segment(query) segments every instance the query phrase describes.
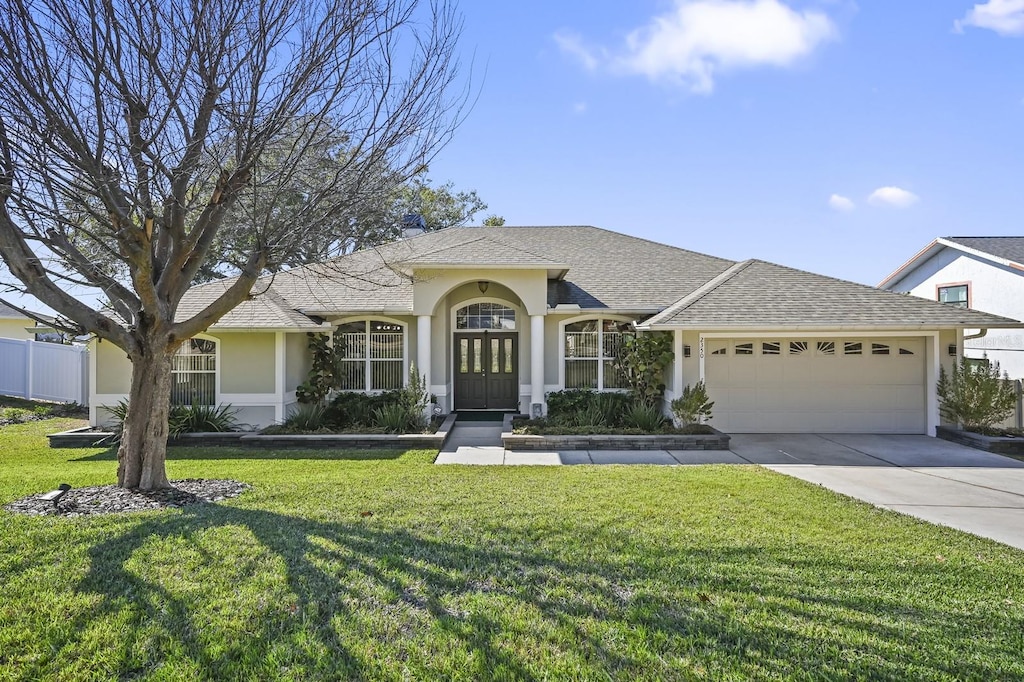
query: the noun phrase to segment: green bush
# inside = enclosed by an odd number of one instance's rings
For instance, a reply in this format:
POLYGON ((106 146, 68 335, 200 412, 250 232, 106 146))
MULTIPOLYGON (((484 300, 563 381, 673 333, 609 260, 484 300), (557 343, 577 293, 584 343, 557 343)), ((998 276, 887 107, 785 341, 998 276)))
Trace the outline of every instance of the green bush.
POLYGON ((360 392, 341 392, 332 400, 327 408, 325 416, 325 423, 340 429, 345 429, 361 425, 370 427, 374 422, 374 413, 381 408, 402 402, 402 394, 398 391, 389 391, 377 394, 368 394, 360 392))
POLYGON ((373 414, 373 425, 382 429, 388 433, 397 434, 406 433, 414 429, 413 422, 417 416, 409 410, 407 406, 401 403, 391 403, 375 410, 373 414))
POLYGON ((622 425, 625 413, 629 410, 635 401, 629 394, 622 392, 600 392, 584 389, 571 389, 550 393, 547 397, 549 419, 554 422, 570 425, 578 423, 582 415, 586 415, 587 425, 601 424, 613 428, 622 425), (600 413, 600 420, 594 415, 600 413))
POLYGON ((1006 373, 1001 373, 998 362, 973 362, 967 358, 961 358, 949 375, 941 367, 937 388, 941 414, 945 419, 963 426, 966 430, 983 432, 991 429, 994 424, 1010 417, 1016 409, 1016 392, 1006 373))
POLYGON ((701 423, 706 419, 711 419, 714 402, 709 399, 704 382, 700 381, 694 386, 687 385, 684 389, 681 396, 671 402, 672 412, 682 425, 701 423))
MULTIPOLYGON (((195 406, 171 405, 168 416, 168 438, 173 439, 185 433, 214 432, 224 432, 237 430, 240 426, 235 417, 237 411, 229 403, 218 407, 197 405, 195 406)), ((103 406, 114 418, 113 436, 109 439, 114 443, 120 440, 128 410, 128 400, 120 400, 116 406, 103 406)))
POLYGON ((297 409, 290 414, 281 425, 284 432, 302 433, 317 432, 328 426, 326 417, 328 408, 325 404, 313 402, 300 404, 297 409))
POLYGON ((657 406, 641 403, 635 403, 627 412, 624 417, 624 421, 627 427, 637 428, 646 432, 656 432, 662 430, 666 420, 657 406))

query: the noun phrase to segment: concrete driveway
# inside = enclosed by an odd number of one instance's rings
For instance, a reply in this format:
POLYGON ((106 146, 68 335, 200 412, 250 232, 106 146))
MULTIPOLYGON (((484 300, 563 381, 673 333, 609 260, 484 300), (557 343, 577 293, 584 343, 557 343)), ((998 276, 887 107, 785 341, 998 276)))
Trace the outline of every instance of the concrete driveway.
POLYGON ((773 434, 732 436, 731 450, 743 459, 881 507, 905 513, 930 522, 959 529, 1024 549, 1024 462, 988 453, 927 436, 773 434))

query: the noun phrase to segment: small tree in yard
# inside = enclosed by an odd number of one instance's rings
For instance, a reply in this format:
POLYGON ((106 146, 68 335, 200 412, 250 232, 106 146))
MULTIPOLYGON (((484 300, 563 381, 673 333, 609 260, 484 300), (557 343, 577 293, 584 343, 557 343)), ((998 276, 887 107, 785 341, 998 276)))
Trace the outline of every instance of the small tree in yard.
POLYGON ((665 371, 674 357, 671 335, 659 332, 630 334, 624 335, 614 364, 625 381, 630 391, 637 401, 648 406, 658 406, 663 396, 666 387, 664 379, 665 371))
POLYGON ((92 334, 123 349, 133 365, 128 407, 118 454, 118 485, 149 490, 168 486, 165 462, 173 355, 184 341, 207 329, 246 298, 261 294, 256 280, 315 244, 345 243, 344 204, 394 196, 395 189, 419 175, 455 130, 466 91, 458 87, 454 50, 461 24, 446 0, 422 4, 417 0, 215 0, 205 3, 171 0, 0 0, 0 255, 21 289, 56 311, 67 331, 92 334), (236 275, 200 310, 178 315, 179 303, 199 273, 224 270, 236 275), (112 313, 94 310, 81 300, 85 294, 107 298, 112 313), (231 248, 218 246, 228 234, 231 248))
POLYGON ((700 380, 695 386, 686 385, 683 390, 682 395, 671 402, 671 408, 674 415, 682 425, 701 423, 712 418, 712 410, 715 403, 709 399, 704 382, 700 380))
POLYGON ((1012 415, 1016 407, 1016 393, 1006 373, 1001 373, 998 362, 972 362, 967 358, 961 358, 949 374, 941 367, 937 388, 941 414, 945 419, 963 426, 966 430, 983 432, 1012 415))

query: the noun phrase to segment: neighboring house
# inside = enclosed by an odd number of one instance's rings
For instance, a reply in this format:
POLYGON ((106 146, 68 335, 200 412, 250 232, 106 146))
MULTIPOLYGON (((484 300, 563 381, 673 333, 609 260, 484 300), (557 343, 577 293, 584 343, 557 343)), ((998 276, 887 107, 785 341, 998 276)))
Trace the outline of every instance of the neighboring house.
MULTIPOLYGON (((896 294, 756 260, 735 262, 592 227, 490 227, 441 230, 265 278, 254 287, 254 296, 182 348, 177 359, 174 399, 178 402, 229 403, 240 410, 238 420, 262 426, 284 419, 296 403, 295 389, 311 368, 306 332, 328 332, 345 350, 344 389, 361 391, 400 388, 414 363, 444 411, 480 409, 544 412, 547 392, 569 388, 622 389, 612 361, 621 338, 634 324, 642 331, 665 330, 674 336, 675 362, 666 374, 666 403, 703 378, 715 403, 713 424, 726 432, 836 432, 933 433, 939 419, 935 383, 940 366, 955 362, 964 329, 1015 324, 1014 320, 896 294)), ((94 344, 92 420, 95 425, 108 418, 101 405, 113 405, 128 393, 130 366, 124 353, 108 342, 94 344)), ((179 309, 183 317, 199 311, 230 284, 222 281, 191 288, 179 309)))
POLYGON ((33 319, 25 315, 19 311, 4 304, 0 303, 0 338, 7 338, 21 340, 52 341, 61 342, 60 334, 50 327, 45 327, 33 319))
MULTIPOLYGON (((983 311, 1015 319, 1024 319, 1024 237, 947 237, 936 239, 879 284, 880 288, 939 301, 949 305, 983 311)), ((987 357, 998 362, 1011 378, 1024 378, 1024 328, 998 328, 993 326, 976 339, 970 329, 964 343, 965 356, 973 358, 987 357)))

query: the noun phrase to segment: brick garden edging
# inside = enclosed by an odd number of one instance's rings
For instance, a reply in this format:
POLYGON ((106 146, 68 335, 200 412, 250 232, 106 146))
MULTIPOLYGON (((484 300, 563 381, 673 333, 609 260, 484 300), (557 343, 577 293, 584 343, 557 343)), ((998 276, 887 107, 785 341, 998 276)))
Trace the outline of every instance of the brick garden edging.
POLYGON ((729 450, 730 435, 714 430, 714 434, 605 435, 524 435, 512 433, 512 415, 507 415, 503 427, 502 440, 506 450, 518 450, 729 450))
MULTIPOLYGON (((297 435, 285 434, 269 435, 247 432, 218 432, 185 434, 168 442, 169 446, 205 447, 210 446, 231 446, 260 449, 311 449, 334 448, 365 449, 441 449, 455 421, 456 415, 450 414, 434 434, 331 434, 297 435)), ((90 426, 48 435, 50 448, 82 448, 95 446, 97 441, 114 434, 92 431, 90 426)))
POLYGON ((1016 458, 1024 458, 1024 438, 1016 437, 994 437, 944 426, 937 426, 935 435, 939 438, 996 454, 1005 455, 1016 458))

